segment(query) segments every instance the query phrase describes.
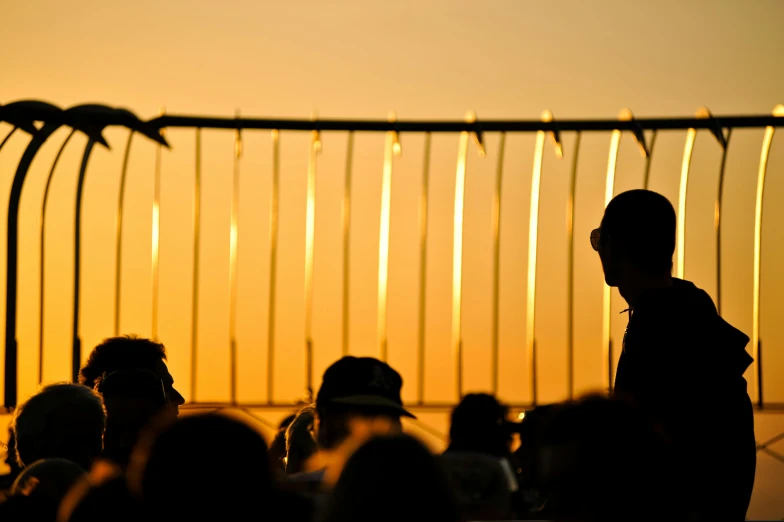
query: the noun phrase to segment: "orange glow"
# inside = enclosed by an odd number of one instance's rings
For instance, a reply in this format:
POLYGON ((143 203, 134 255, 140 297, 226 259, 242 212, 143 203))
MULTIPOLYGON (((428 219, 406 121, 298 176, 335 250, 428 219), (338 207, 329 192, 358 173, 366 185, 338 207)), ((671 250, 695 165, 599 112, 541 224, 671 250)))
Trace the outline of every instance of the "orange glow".
MULTIPOLYGON (((316 106, 324 120, 384 120, 390 107, 407 121, 451 121, 473 107, 487 121, 538 119, 545 107, 570 120, 615 118, 625 103, 651 118, 691 116, 701 96, 721 115, 771 114, 784 73, 777 65, 778 4, 747 2, 712 10, 675 3, 640 10, 636 3, 572 2, 565 5, 504 1, 476 16, 476 5, 457 2, 328 3, 319 8, 310 2, 237 2, 229 9, 201 0, 164 2, 103 3, 76 9, 64 2, 17 2, 3 11, 7 40, 26 43, 0 55, 0 105, 34 97, 65 108, 89 101, 129 109, 146 122, 164 105, 169 114, 214 116, 231 121, 238 106, 246 116, 284 120, 307 118, 316 106), (703 30, 660 31, 669 23, 730 35, 707 46, 703 30)), ((165 130, 172 148, 160 151, 160 201, 153 202, 156 144, 137 132, 129 155, 121 247, 119 334, 153 335, 166 344, 172 376, 189 401, 230 402, 230 338, 236 339, 236 399, 239 404, 277 404, 262 414, 274 425, 301 396, 310 370, 315 388, 324 369, 343 354, 379 357, 379 240, 386 132, 355 131, 349 226, 341 227, 347 132, 299 131, 242 130, 238 228, 231 230, 233 168, 236 144, 233 129, 200 131, 201 217, 197 278, 194 274, 194 128, 165 130), (230 250, 236 249, 236 288, 230 289, 230 250), (235 323, 230 327, 230 301, 235 300, 235 323)), ((385 328, 391 365, 404 377, 403 400, 444 405, 455 399, 455 363, 461 355, 463 393, 495 391, 518 414, 531 397, 527 360, 533 353, 526 334, 530 214, 535 131, 507 133, 502 196, 493 200, 499 135, 469 132, 458 242, 454 234, 459 132, 399 133, 404 155, 392 161, 385 328), (492 273, 498 263, 498 293, 492 273), (484 147, 488 161, 475 160, 484 147)), ((617 358, 623 329, 619 294, 604 288, 600 264, 587 239, 605 203, 610 131, 582 133, 573 218, 573 396, 605 387, 609 338, 617 358)), ((539 404, 568 398, 568 206, 570 166, 553 160, 553 152, 572 161, 574 131, 546 132, 539 189, 533 320, 539 404)), ((115 218, 127 128, 111 127, 104 132, 111 149, 96 147, 90 159, 84 190, 80 330, 84 354, 115 331, 115 218)), ((73 190, 86 137, 77 131, 59 161, 47 212, 43 383, 70 379, 72 338, 73 190)), ((764 129, 738 131, 729 154, 721 220, 723 317, 751 337, 754 192, 764 129)), ((17 338, 20 401, 37 389, 40 201, 49 168, 69 129, 64 127, 44 145, 30 168, 20 208, 17 338)), ((765 336, 766 399, 784 402, 782 332, 777 327, 776 297, 784 288, 774 273, 784 254, 774 229, 784 216, 777 176, 784 152, 780 128, 771 144, 764 208, 765 228, 757 337, 765 336)), ((710 293, 714 287, 713 201, 719 149, 695 147, 689 176, 688 227, 689 276, 710 293)), ((686 131, 660 131, 648 185, 676 204, 686 131)), ((613 193, 639 186, 644 166, 626 129, 620 137, 613 193)), ((19 130, 0 151, 4 198, 30 136, 19 130)), ((421 420, 447 433, 448 414, 427 411, 421 420)), ((13 126, 0 122, 0 141, 13 126)), ((767 518, 757 509, 749 518, 767 518)))

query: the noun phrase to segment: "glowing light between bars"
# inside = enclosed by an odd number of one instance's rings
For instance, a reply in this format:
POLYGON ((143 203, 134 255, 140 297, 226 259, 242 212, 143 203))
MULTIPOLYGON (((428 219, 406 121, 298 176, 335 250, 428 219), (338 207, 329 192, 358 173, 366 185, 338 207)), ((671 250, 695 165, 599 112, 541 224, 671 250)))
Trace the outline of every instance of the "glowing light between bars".
MULTIPOLYGON (((758 365, 758 353, 760 337, 761 261, 762 205, 763 201, 765 180, 770 149, 775 131, 775 127, 770 126, 765 129, 760 157, 755 204, 754 245, 753 296, 751 351, 756 365, 758 365)), ((754 387, 750 394, 753 398, 759 397, 759 375, 755 371, 754 387)), ((784 105, 779 104, 773 109, 773 116, 784 117, 784 105)))
MULTIPOLYGON (((386 136, 382 177, 382 187, 380 217, 379 247, 378 284, 378 340, 380 348, 381 360, 386 361, 387 357, 387 319, 388 297, 388 270, 391 204, 391 189, 393 165, 393 157, 400 154, 402 150, 400 144, 398 133, 394 131, 389 131, 386 136)), ((396 115, 390 112, 389 121, 396 121, 396 115)))
MULTIPOLYGON (((622 132, 616 129, 612 131, 609 151, 607 172, 605 182, 605 208, 613 198, 618 154, 622 132)), ((606 284, 604 284, 602 298, 602 360, 609 363, 610 355, 610 336, 611 320, 610 316, 611 308, 611 288, 606 284)), ((612 377, 608 365, 607 376, 607 389, 612 388, 612 377)))
POLYGON ((684 148, 679 186, 679 196, 677 218, 677 234, 676 277, 683 279, 685 272, 685 235, 686 213, 686 205, 690 167, 697 130, 690 127, 687 131, 687 135, 684 148))

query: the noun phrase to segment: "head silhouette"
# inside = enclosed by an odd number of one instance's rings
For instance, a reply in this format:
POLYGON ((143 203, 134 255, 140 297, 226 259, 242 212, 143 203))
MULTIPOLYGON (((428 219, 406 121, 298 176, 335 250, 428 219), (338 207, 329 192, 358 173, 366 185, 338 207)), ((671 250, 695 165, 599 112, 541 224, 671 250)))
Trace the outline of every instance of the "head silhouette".
POLYGON ((102 442, 106 419, 106 415, 101 397, 91 389, 77 384, 64 383, 47 386, 16 409, 13 424, 16 440, 16 453, 19 464, 24 467, 42 459, 61 458, 70 460, 87 470, 102 451, 102 442))
POLYGON ((324 373, 321 386, 316 397, 317 427, 317 439, 320 449, 335 449, 348 439, 354 443, 363 442, 373 435, 389 434, 401 431, 401 417, 414 417, 402 405, 401 390, 403 382, 400 374, 385 363, 374 358, 346 356, 332 364, 324 373))
POLYGON ((539 455, 539 474, 542 488, 546 492, 550 511, 547 515, 557 518, 612 521, 631 520, 660 520, 670 514, 668 504, 674 497, 674 490, 668 489, 673 478, 670 474, 671 451, 667 438, 640 409, 624 401, 598 396, 589 396, 573 403, 568 403, 554 411, 543 430, 539 455))
POLYGON ((166 365, 166 353, 164 345, 151 340, 132 336, 123 336, 105 339, 93 349, 85 365, 80 371, 79 382, 93 389, 99 383, 102 377, 121 370, 139 369, 152 371, 161 381, 165 392, 167 404, 178 414, 178 407, 184 403, 184 398, 174 387, 174 380, 166 365))
POLYGON ((89 522, 99 520, 110 520, 118 522, 136 522, 143 519, 143 514, 137 501, 132 496, 128 490, 124 475, 119 474, 99 479, 93 476, 81 480, 71 488, 59 504, 57 522, 89 522))
POLYGON ((84 469, 72 461, 58 458, 39 460, 27 467, 18 476, 11 489, 11 495, 26 495, 38 499, 47 499, 58 504, 73 485, 88 474, 84 469))
POLYGON ((500 457, 508 455, 511 449, 511 431, 507 420, 508 408, 503 405, 492 395, 481 393, 465 395, 460 403, 453 409, 451 417, 449 452, 471 452, 500 457))
POLYGON ((456 522, 460 516, 445 474, 437 460, 422 443, 409 436, 401 434, 373 438, 358 449, 349 459, 333 490, 325 512, 324 522, 357 522, 371 520, 378 522, 396 522, 413 519, 443 522, 456 522))
POLYGON ((613 198, 606 208, 600 227, 592 232, 591 239, 592 246, 600 255, 606 283, 610 286, 622 286, 631 278, 668 276, 671 272, 676 239, 676 213, 671 203, 663 195, 647 190, 631 190, 620 194, 613 198))
POLYGON ((265 440, 257 431, 241 421, 219 414, 204 414, 189 416, 145 433, 133 454, 129 466, 129 479, 132 491, 141 499, 146 516, 155 520, 193 520, 216 516, 229 519, 258 510, 260 503, 271 497, 272 481, 265 440))

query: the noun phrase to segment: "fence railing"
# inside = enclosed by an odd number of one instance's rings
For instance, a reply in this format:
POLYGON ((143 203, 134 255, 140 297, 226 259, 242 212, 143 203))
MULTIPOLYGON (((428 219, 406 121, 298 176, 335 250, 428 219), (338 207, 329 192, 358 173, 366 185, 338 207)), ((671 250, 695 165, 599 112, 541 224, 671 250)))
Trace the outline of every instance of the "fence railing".
MULTIPOLYGON (((13 133, 22 132, 31 137, 14 173, 8 208, 4 406, 12 409, 17 403, 17 301, 20 198, 29 167, 44 143, 61 127, 72 129, 55 156, 44 190, 41 219, 40 326, 42 330, 45 286, 43 277, 45 210, 55 166, 74 132, 84 134, 88 139, 81 158, 76 195, 73 286, 72 375, 76 380, 82 357, 79 318, 80 300, 81 210, 85 177, 91 154, 96 145, 108 146, 102 132, 110 126, 129 129, 120 176, 120 193, 116 216, 115 331, 119 330, 124 197, 132 140, 137 134, 157 144, 153 208, 152 293, 153 337, 157 332, 161 147, 167 147, 166 128, 189 128, 194 130, 196 154, 193 194, 193 266, 191 387, 195 387, 196 329, 198 322, 201 179, 201 133, 203 129, 230 129, 236 131, 230 239, 230 356, 231 403, 237 404, 237 359, 236 336, 239 171, 243 130, 270 130, 273 153, 269 291, 267 402, 257 406, 283 405, 274 400, 275 329, 281 132, 304 131, 312 133, 308 162, 305 243, 305 328, 303 346, 306 351, 306 387, 311 395, 313 390, 312 356, 313 262, 315 227, 315 181, 322 131, 342 131, 348 134, 343 201, 342 233, 344 254, 348 254, 351 225, 350 205, 355 132, 386 132, 380 218, 378 280, 378 342, 382 360, 387 356, 387 301, 391 188, 393 158, 400 150, 401 133, 423 133, 425 141, 420 207, 419 257, 420 265, 417 362, 418 407, 444 407, 424 400, 426 270, 431 139, 432 133, 459 133, 454 203, 452 268, 452 345, 456 397, 463 393, 462 299, 463 217, 467 157, 472 146, 483 156, 485 132, 501 134, 493 210, 492 392, 498 392, 499 344, 499 312, 500 212, 505 143, 507 133, 536 133, 528 233, 525 353, 532 404, 512 406, 527 407, 538 404, 536 323, 538 220, 543 157, 550 137, 556 155, 563 156, 561 134, 568 131, 577 135, 570 173, 568 205, 567 322, 568 396, 574 395, 574 209, 580 138, 585 132, 611 132, 605 184, 605 204, 613 197, 621 134, 631 133, 646 161, 643 184, 647 189, 650 177, 650 163, 659 130, 687 130, 679 182, 676 276, 683 277, 685 261, 686 199, 694 140, 699 130, 708 130, 723 150, 715 206, 714 230, 716 235, 717 307, 722 311, 721 272, 721 237, 726 155, 733 129, 765 128, 756 183, 751 351, 755 360, 750 392, 757 408, 784 407, 763 400, 760 303, 762 244, 762 216, 768 159, 775 128, 784 125, 784 106, 778 105, 771 115, 715 116, 703 108, 692 118, 636 118, 626 109, 614 120, 556 120, 548 110, 536 121, 479 120, 470 112, 464 121, 398 121, 393 115, 386 121, 349 120, 229 118, 173 115, 165 114, 145 122, 128 110, 99 105, 83 105, 65 109, 40 101, 20 101, 0 106, 0 120, 13 126, 0 142, 0 152, 13 133)), ((610 331, 611 292, 605 285, 602 302, 602 344, 606 387, 611 388, 613 380, 614 346, 610 331)), ((348 255, 343 256, 342 352, 348 354, 348 255)), ((39 382, 42 378, 43 337, 39 339, 39 382)))

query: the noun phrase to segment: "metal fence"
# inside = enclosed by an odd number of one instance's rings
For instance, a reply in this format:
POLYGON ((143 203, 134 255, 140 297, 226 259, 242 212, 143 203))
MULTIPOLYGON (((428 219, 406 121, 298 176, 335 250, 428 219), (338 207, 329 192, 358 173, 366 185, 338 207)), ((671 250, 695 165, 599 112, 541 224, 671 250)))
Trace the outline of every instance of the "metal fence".
MULTIPOLYGON (((70 138, 78 131, 88 138, 81 160, 76 195, 73 310, 80 308, 81 209, 84 181, 91 154, 96 145, 108 145, 101 132, 108 127, 117 126, 129 129, 120 176, 120 191, 116 217, 115 332, 119 329, 124 196, 131 145, 136 134, 157 144, 153 208, 152 293, 153 337, 157 332, 161 148, 167 147, 166 128, 193 128, 196 149, 193 223, 192 372, 191 386, 195 386, 196 332, 198 321, 202 129, 234 129, 235 143, 230 242, 230 356, 231 403, 237 404, 236 389, 237 364, 236 331, 239 166, 242 153, 242 130, 270 130, 273 151, 271 209, 268 338, 268 368, 275 368, 275 324, 280 166, 280 132, 311 132, 311 145, 308 159, 305 246, 305 329, 302 347, 306 350, 306 385, 311 396, 313 389, 312 355, 313 263, 315 228, 315 182, 322 131, 341 131, 348 134, 343 200, 343 353, 348 354, 348 263, 354 134, 358 132, 382 132, 386 134, 382 180, 378 277, 378 343, 382 360, 387 356, 387 302, 391 189, 393 157, 400 152, 400 134, 421 132, 425 138, 420 206, 419 259, 420 263, 418 337, 418 407, 444 407, 424 400, 426 270, 431 139, 433 133, 459 134, 454 206, 452 301, 452 347, 456 397, 463 392, 462 302, 463 212, 467 156, 472 148, 484 156, 484 135, 491 132, 501 134, 493 208, 492 392, 498 391, 499 317, 500 208, 506 137, 508 133, 536 133, 528 233, 525 355, 528 363, 528 380, 533 404, 512 406, 522 408, 537 404, 537 342, 535 329, 539 198, 543 159, 549 136, 557 156, 563 156, 561 133, 575 133, 575 150, 570 170, 568 209, 567 320, 568 394, 574 395, 574 208, 580 139, 585 132, 611 132, 605 183, 605 204, 613 197, 621 135, 630 132, 646 160, 643 185, 648 188, 651 160, 659 130, 687 130, 679 186, 675 276, 683 277, 685 261, 686 199, 694 140, 699 130, 710 131, 722 149, 715 208, 717 307, 722 311, 721 272, 721 235, 726 155, 733 129, 764 128, 755 199, 752 331, 751 350, 755 361, 750 393, 757 408, 779 408, 783 405, 763 401, 762 344, 760 337, 760 304, 762 241, 762 215, 768 158, 775 129, 784 124, 784 106, 778 105, 771 115, 741 116, 714 116, 703 108, 692 118, 655 118, 635 119, 630 111, 624 109, 616 120, 557 120, 546 110, 539 121, 479 121, 474 113, 468 113, 464 121, 399 121, 391 114, 388 121, 263 119, 240 117, 227 118, 167 115, 144 121, 128 110, 99 105, 80 105, 65 110, 45 102, 29 100, 0 105, 0 120, 13 126, 0 142, 0 152, 13 133, 23 132, 31 137, 14 174, 8 207, 4 406, 9 409, 17 404, 17 285, 20 199, 27 172, 40 148, 54 132, 63 127, 72 129, 55 156, 44 190, 41 219, 40 328, 43 329, 45 211, 54 169, 70 138)), ((604 287, 602 342, 606 387, 611 388, 613 380, 614 343, 610 333, 611 289, 604 287)), ((73 314, 72 375, 76 380, 82 357, 78 312, 73 314)), ((274 372, 269 370, 266 384, 268 401, 257 406, 283 406, 273 398, 274 372)), ((42 376, 43 339, 40 335, 39 382, 42 376)))

